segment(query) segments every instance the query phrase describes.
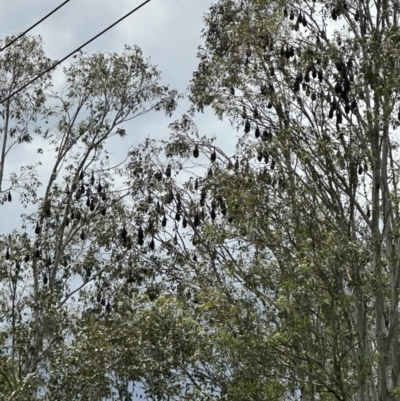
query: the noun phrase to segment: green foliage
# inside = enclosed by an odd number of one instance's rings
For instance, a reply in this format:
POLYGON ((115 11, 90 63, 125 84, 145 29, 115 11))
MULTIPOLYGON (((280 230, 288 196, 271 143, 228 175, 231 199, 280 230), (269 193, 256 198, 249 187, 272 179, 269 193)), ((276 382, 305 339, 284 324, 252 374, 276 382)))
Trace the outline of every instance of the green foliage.
MULTIPOLYGON (((168 116, 176 108, 177 93, 158 84, 159 74, 135 47, 118 54, 80 54, 64 72, 68 84, 62 94, 50 92, 50 75, 27 94, 24 105, 17 97, 4 106, 3 141, 7 149, 9 138, 20 135, 15 147, 36 141, 26 126, 31 115, 51 121, 53 128, 44 130, 39 123, 33 132, 56 151, 48 183, 38 179, 33 166, 26 166, 23 175, 11 175, 11 191, 21 190, 23 205, 38 207, 36 212, 22 215, 23 230, 2 237, 0 316, 3 321, 1 343, 4 359, 0 380, 3 399, 131 399, 140 387, 149 400, 295 400, 396 399, 399 385, 398 282, 398 145, 393 131, 398 127, 398 44, 397 9, 393 3, 346 3, 219 0, 205 17, 204 44, 199 50, 199 66, 190 85, 191 110, 171 125, 171 138, 158 142, 150 138, 129 149, 127 162, 115 168, 109 165, 107 139, 129 136, 123 123, 150 110, 164 110, 168 116), (210 105, 218 118, 228 118, 239 131, 236 154, 231 156, 216 145, 216 138, 200 135, 193 115, 210 105), (338 19, 347 29, 335 25, 338 19)), ((15 79, 33 74, 39 59, 47 63, 38 40, 27 38, 19 55, 11 48, 0 61, 0 70, 11 74, 13 62, 17 67, 15 79)), ((4 201, 8 201, 8 187, 4 192, 4 201)))
MULTIPOLYGON (((52 174, 39 178, 34 166, 22 166, 21 175, 11 173, 10 188, 5 188, 3 201, 21 202, 31 211, 21 216, 22 229, 0 237, 0 249, 4 256, 0 264, 1 280, 0 310, 1 330, 0 344, 2 363, 0 379, 0 400, 50 399, 54 400, 89 399, 113 396, 113 392, 127 395, 133 388, 124 372, 130 359, 117 363, 126 352, 126 343, 116 350, 110 340, 117 323, 110 320, 111 314, 117 317, 118 303, 127 303, 151 276, 136 264, 134 252, 127 252, 128 243, 119 240, 120 227, 129 221, 129 205, 124 201, 131 191, 127 185, 116 190, 113 181, 122 175, 124 164, 116 168, 110 165, 106 144, 110 137, 127 135, 123 125, 131 119, 153 110, 163 110, 169 115, 176 106, 176 92, 158 84, 160 72, 143 58, 140 49, 127 46, 122 54, 78 54, 70 67, 63 69, 67 84, 61 94, 51 90, 50 73, 37 81, 31 89, 12 98, 2 105, 3 124, 1 128, 3 146, 0 169, 0 189, 3 182, 7 164, 7 157, 16 147, 28 142, 31 148, 39 139, 42 147, 35 156, 37 165, 41 164, 46 154, 52 151, 55 158, 49 162, 52 174), (50 124, 49 128, 43 130, 43 124, 50 124)), ((8 94, 51 62, 44 55, 40 38, 25 37, 19 45, 8 48, 0 57, 0 74, 8 94)))
MULTIPOLYGON (((397 180, 398 146, 393 132, 398 126, 398 60, 393 56, 397 51, 397 12, 394 4, 343 3, 242 1, 220 0, 205 17, 204 44, 199 50, 199 66, 193 77, 189 92, 193 105, 189 113, 171 125, 173 133, 165 148, 166 159, 162 160, 162 149, 141 147, 142 160, 134 160, 135 171, 143 171, 137 185, 150 191, 155 205, 146 212, 158 221, 165 214, 171 224, 157 233, 158 249, 150 262, 163 277, 166 286, 181 286, 189 310, 199 324, 199 334, 211 330, 213 350, 201 363, 206 369, 195 377, 187 370, 185 378, 195 385, 199 395, 210 385, 218 387, 219 397, 228 399, 249 398, 363 399, 373 393, 376 398, 385 397, 398 381, 398 276, 397 180), (200 135, 192 119, 196 111, 202 111, 210 105, 218 117, 230 119, 234 127, 243 131, 237 141, 237 154, 230 157, 210 139, 200 135), (183 182, 161 175, 152 179, 167 164, 190 173, 195 166, 188 159, 197 158, 197 152, 211 160, 206 173, 197 165, 196 175, 183 182), (208 294, 207 318, 202 319, 201 302, 203 294, 208 294), (339 19, 349 29, 340 29, 329 21, 339 19), (188 222, 186 227, 175 217, 177 213, 188 222), (178 241, 172 242, 171 229, 177 233, 178 241)), ((196 344, 202 340, 195 336, 191 340, 196 344)))

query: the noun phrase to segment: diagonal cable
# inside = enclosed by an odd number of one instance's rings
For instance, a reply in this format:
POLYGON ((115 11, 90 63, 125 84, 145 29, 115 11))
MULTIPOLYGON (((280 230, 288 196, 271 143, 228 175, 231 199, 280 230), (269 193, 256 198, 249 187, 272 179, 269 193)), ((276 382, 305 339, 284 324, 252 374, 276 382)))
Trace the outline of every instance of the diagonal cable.
POLYGON ((95 36, 76 49, 44 71, 31 80, 2 100, 0 101, 0 105, 18 93, 50 71, 56 67, 68 58, 99 37, 119 23, 151 1, 152 0, 147 0, 141 4, 137 7, 122 17, 111 25, 95 36))

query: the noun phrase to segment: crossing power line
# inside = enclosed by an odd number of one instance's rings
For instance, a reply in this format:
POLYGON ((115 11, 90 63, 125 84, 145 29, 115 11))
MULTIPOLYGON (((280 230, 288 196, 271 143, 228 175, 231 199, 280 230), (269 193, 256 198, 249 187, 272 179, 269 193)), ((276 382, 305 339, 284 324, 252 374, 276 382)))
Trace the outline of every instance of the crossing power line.
POLYGON ((146 0, 138 6, 105 29, 95 36, 73 51, 60 60, 53 64, 53 65, 42 72, 12 93, 4 99, 1 100, 0 103, 1 104, 5 102, 18 93, 23 90, 38 79, 56 67, 64 61, 87 45, 92 42, 112 28, 132 14, 134 13, 152 0, 146 0))
POLYGON ((40 20, 30 27, 4 46, 0 48, 0 52, 4 51, 6 49, 34 28, 53 14, 60 9, 69 2, 72 0, 66 0, 66 1, 53 10, 40 20))

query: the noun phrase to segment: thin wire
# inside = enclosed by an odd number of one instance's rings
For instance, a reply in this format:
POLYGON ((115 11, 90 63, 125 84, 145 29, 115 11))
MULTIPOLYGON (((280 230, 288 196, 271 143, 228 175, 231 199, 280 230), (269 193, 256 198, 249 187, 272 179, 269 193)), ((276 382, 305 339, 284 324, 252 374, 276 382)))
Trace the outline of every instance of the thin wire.
POLYGON ((152 0, 147 0, 141 4, 108 27, 88 41, 70 53, 62 59, 38 75, 27 83, 21 87, 4 99, 0 101, 0 105, 6 101, 18 93, 50 71, 56 67, 68 58, 99 37, 112 28, 120 22, 138 10, 151 1, 152 0))
POLYGON ((0 52, 1 52, 10 46, 34 28, 61 8, 67 3, 71 1, 72 0, 66 0, 66 1, 52 11, 44 17, 29 28, 22 33, 17 37, 7 44, 1 48, 0 47, 0 52))

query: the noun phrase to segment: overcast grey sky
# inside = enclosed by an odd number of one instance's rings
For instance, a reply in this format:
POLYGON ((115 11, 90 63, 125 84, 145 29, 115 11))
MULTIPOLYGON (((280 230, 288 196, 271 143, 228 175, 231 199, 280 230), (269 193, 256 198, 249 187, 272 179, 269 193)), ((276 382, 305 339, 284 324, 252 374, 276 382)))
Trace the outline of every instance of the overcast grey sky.
MULTIPOLYGON (((204 15, 214 1, 208 0, 153 0, 84 49, 87 53, 104 52, 122 52, 125 44, 138 46, 142 49, 144 58, 150 57, 153 64, 157 66, 162 75, 162 83, 176 89, 181 93, 185 92, 197 64, 197 47, 202 43, 201 36, 204 15)), ((29 33, 42 36, 46 53, 53 59, 60 59, 114 22, 140 4, 144 0, 121 0, 117 2, 110 0, 71 0, 68 4, 29 33)), ((2 38, 14 33, 22 32, 64 1, 60 0, 15 0, 3 4, 0 20, 0 33, 2 38)), ((111 154, 124 156, 129 146, 149 136, 155 139, 166 138, 170 133, 168 125, 186 111, 189 105, 186 99, 181 103, 171 119, 159 113, 150 113, 132 121, 127 130, 128 136, 124 140, 113 141, 109 150, 111 154)), ((200 129, 201 134, 208 135, 217 134, 218 144, 228 146, 232 154, 234 150, 232 138, 235 134, 228 122, 221 122, 209 111, 195 119, 200 129)), ((2 205, 2 212, 12 217, 1 227, 0 232, 8 232, 12 228, 20 229, 19 215, 22 209, 16 210, 17 203, 2 205)), ((24 150, 19 147, 18 154, 9 159, 10 170, 15 167, 12 160, 19 161, 25 156, 20 152, 37 154, 35 143, 26 146, 24 150)), ((56 87, 62 84, 62 67, 54 74, 56 87)), ((67 66, 73 59, 63 62, 62 66, 67 66)), ((43 171, 47 171, 49 166, 43 166, 43 171)))
MULTIPOLYGON (((196 67, 196 48, 200 41, 200 33, 202 26, 202 17, 212 2, 208 0, 153 0, 147 5, 91 44, 85 50, 89 52, 105 51, 118 52, 122 51, 124 44, 137 45, 141 47, 146 55, 151 56, 154 63, 158 65, 163 72, 165 80, 178 89, 185 90, 185 84, 190 78, 192 70, 196 67)), ((33 30, 31 34, 41 34, 45 42, 45 47, 50 57, 60 59, 67 53, 77 47, 131 10, 143 1, 137 0, 122 0, 118 2, 109 0, 71 0, 68 4, 33 30)), ((41 18, 56 6, 62 3, 62 0, 16 0, 12 2, 6 2, 2 7, 0 32, 3 37, 11 33, 20 32, 41 18)))
MULTIPOLYGON (((214 1, 208 0, 152 0, 152 1, 85 48, 86 52, 92 53, 100 51, 111 52, 122 52, 125 44, 139 46, 142 50, 145 58, 149 57, 162 73, 162 81, 181 92, 185 91, 197 64, 196 55, 198 46, 201 42, 201 30, 203 26, 203 15, 214 1)), ((141 3, 143 0, 121 0, 117 2, 109 0, 73 0, 33 30, 31 34, 40 34, 44 41, 44 47, 49 57, 59 59, 82 44, 141 3)), ((22 31, 38 20, 62 2, 62 0, 35 0, 17 0, 4 4, 0 19, 0 37, 22 31)), ((183 102, 176 117, 186 109, 187 103, 183 102)), ((60 68, 56 77, 62 77, 60 68)), ((62 66, 68 65, 68 59, 62 66)), ((208 122, 212 123, 208 117, 208 122)))

